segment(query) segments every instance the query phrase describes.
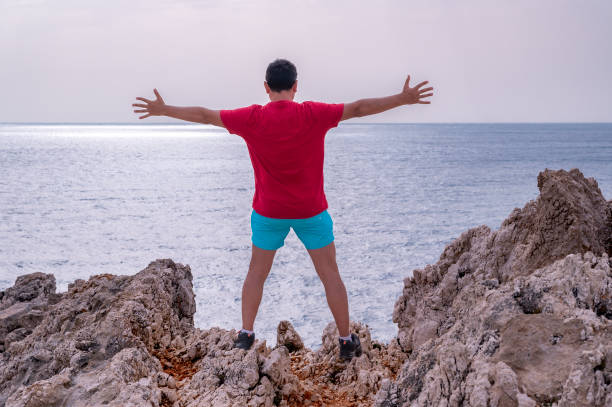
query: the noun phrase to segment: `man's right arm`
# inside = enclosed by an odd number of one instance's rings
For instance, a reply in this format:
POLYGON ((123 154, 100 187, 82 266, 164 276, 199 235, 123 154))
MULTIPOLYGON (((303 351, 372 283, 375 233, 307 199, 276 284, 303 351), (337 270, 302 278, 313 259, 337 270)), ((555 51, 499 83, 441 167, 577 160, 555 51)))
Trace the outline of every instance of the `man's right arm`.
POLYGON ((340 120, 345 120, 356 117, 360 117, 380 113, 403 105, 414 104, 428 104, 431 102, 422 99, 433 95, 433 87, 420 89, 429 82, 427 81, 422 82, 412 88, 409 86, 410 76, 408 76, 403 89, 401 93, 394 95, 385 97, 361 99, 354 102, 345 104, 343 114, 340 120))
POLYGON ((140 110, 134 110, 135 113, 146 113, 138 119, 143 119, 152 116, 166 116, 182 120, 187 121, 205 124, 210 124, 221 127, 226 127, 221 119, 219 110, 213 110, 202 107, 195 106, 191 107, 183 107, 166 105, 158 91, 154 88, 154 93, 157 97, 154 101, 141 97, 135 98, 147 104, 140 104, 136 103, 131 106, 144 108, 140 110))
POLYGON ((224 127, 223 123, 221 120, 219 111, 196 106, 192 107, 185 107, 165 105, 161 111, 161 115, 171 117, 182 120, 205 124, 210 124, 221 127, 224 127))

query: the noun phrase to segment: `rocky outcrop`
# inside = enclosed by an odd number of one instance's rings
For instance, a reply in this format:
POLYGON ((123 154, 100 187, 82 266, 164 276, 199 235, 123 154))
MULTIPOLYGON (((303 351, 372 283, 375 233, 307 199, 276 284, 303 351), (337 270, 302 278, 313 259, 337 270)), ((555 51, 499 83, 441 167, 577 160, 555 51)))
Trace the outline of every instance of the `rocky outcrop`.
POLYGON ((612 272, 610 262, 612 235, 612 202, 606 202, 593 179, 585 179, 579 171, 544 171, 538 176, 539 198, 514 211, 495 232, 484 226, 468 230, 447 247, 437 263, 415 271, 404 283, 404 290, 395 307, 393 317, 398 326, 398 336, 386 344, 372 340, 367 325, 351 321, 351 330, 360 336, 364 354, 346 363, 338 360, 337 330, 333 322, 324 329, 320 350, 307 349, 289 321, 280 321, 274 347, 258 339, 251 350, 231 349, 237 331, 218 328, 200 329, 193 327, 195 305, 190 267, 167 259, 157 260, 133 276, 96 275, 87 280, 75 280, 65 293, 55 293, 55 277, 40 272, 18 277, 14 286, 0 293, 0 406, 164 406, 185 407, 208 406, 532 406, 612 406, 612 272))
POLYGON ((305 348, 302 341, 288 320, 279 323, 277 344, 272 349, 259 339, 251 350, 231 349, 237 331, 217 328, 202 330, 193 327, 195 306, 190 267, 166 259, 155 261, 134 276, 99 275, 70 284, 66 293, 56 294, 54 276, 38 273, 19 277, 14 286, 3 292, 0 313, 0 342, 3 346, 0 356, 0 406, 174 406, 191 407, 202 406, 353 405, 357 399, 369 403, 382 378, 393 378, 406 356, 395 343, 390 346, 372 341, 367 327, 354 322, 353 329, 363 338, 364 356, 349 363, 338 362, 337 330, 332 323, 326 328, 323 338, 324 345, 317 353, 305 348))
POLYGON ((162 394, 156 382, 156 375, 161 369, 160 362, 152 353, 179 341, 193 329, 194 299, 189 268, 168 260, 155 262, 135 276, 96 275, 87 281, 78 280, 70 284, 67 292, 60 295, 54 293, 55 283, 53 276, 37 273, 18 278, 15 285, 3 293, 2 306, 13 304, 0 311, 1 336, 0 342, 4 342, 0 370, 0 405, 15 406, 60 405, 81 406, 104 405, 161 405, 162 394))
POLYGON ((610 268, 612 204, 604 199, 595 180, 586 178, 575 168, 571 172, 546 170, 538 176, 539 197, 521 209, 515 209, 496 232, 484 226, 468 230, 446 248, 437 263, 415 271, 412 277, 405 279, 403 293, 396 303, 393 318, 399 327, 398 340, 403 350, 411 354, 395 381, 386 381, 376 396, 377 406, 405 405, 522 406, 540 405, 593 406, 612 405, 612 273, 610 268))

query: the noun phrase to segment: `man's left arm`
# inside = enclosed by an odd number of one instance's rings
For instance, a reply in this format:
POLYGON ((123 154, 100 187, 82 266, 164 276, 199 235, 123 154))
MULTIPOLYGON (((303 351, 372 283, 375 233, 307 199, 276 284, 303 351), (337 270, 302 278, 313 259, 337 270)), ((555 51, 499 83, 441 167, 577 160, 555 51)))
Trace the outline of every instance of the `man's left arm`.
POLYGON ((143 119, 152 116, 166 116, 182 120, 205 124, 209 124, 221 127, 225 127, 221 119, 219 110, 213 110, 202 107, 183 107, 166 105, 158 91, 154 89, 156 100, 152 101, 142 97, 135 97, 147 104, 135 103, 131 106, 145 108, 141 110, 134 110, 134 113, 146 113, 138 119, 143 119))
POLYGON ((424 99, 433 95, 433 87, 421 88, 429 82, 427 81, 422 82, 414 87, 409 87, 410 75, 408 75, 403 89, 401 93, 385 97, 361 99, 351 103, 346 103, 344 109, 341 120, 345 120, 353 118, 376 114, 404 105, 419 104, 430 104, 430 101, 424 99))

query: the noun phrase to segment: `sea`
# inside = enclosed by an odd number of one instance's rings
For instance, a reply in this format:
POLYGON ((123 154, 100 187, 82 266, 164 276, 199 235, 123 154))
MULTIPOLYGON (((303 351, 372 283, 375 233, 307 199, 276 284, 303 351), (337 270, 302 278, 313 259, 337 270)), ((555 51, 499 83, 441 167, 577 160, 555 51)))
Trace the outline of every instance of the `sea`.
MULTIPOLYGON (((58 292, 66 291, 70 282, 102 273, 133 275, 156 259, 168 258, 191 267, 197 307, 194 325, 203 329, 216 326, 228 329, 241 329, 241 292, 251 253, 250 213, 254 186, 253 172, 244 140, 212 126, 184 124, 72 124, 0 123, 0 291, 14 284, 18 275, 36 272, 54 273, 58 292)), ((328 132, 325 142, 325 190, 333 222, 338 266, 349 296, 350 319, 367 324, 373 339, 388 343, 398 332, 392 320, 393 307, 402 291, 404 281, 414 270, 436 262, 445 247, 466 230, 484 224, 495 230, 513 210, 538 197, 537 174, 545 169, 580 169, 586 177, 594 177, 606 199, 612 199, 612 124, 342 124, 328 132)), ((333 318, 327 304, 324 289, 302 244, 292 230, 277 253, 265 287, 255 326, 256 337, 274 347, 278 321, 289 320, 310 349, 319 349, 323 329, 333 318)))

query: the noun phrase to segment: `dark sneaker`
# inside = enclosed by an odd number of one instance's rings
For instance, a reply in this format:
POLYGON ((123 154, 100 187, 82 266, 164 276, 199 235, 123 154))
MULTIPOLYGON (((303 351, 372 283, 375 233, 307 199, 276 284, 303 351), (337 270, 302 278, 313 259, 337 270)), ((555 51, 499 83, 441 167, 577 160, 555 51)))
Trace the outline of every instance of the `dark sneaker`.
POLYGON ((362 349, 359 338, 355 333, 351 333, 352 341, 346 341, 339 338, 340 348, 340 358, 344 360, 350 360, 354 356, 360 357, 362 353, 362 349))
POLYGON ((238 334, 237 339, 234 340, 234 348, 239 348, 247 350, 253 345, 255 339, 255 335, 254 333, 250 334, 249 333, 240 331, 238 334))

